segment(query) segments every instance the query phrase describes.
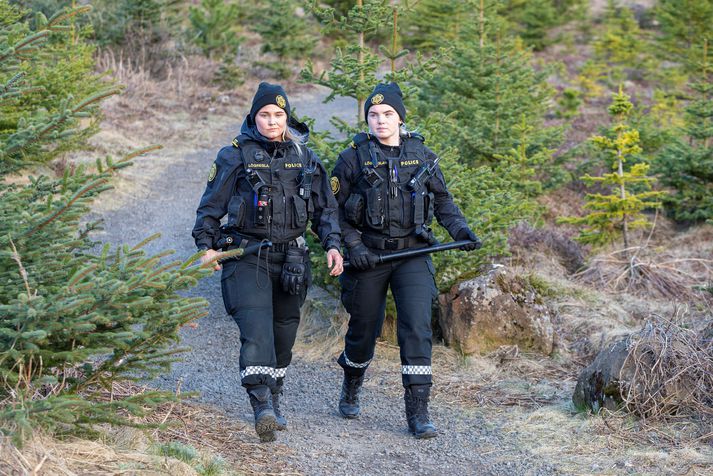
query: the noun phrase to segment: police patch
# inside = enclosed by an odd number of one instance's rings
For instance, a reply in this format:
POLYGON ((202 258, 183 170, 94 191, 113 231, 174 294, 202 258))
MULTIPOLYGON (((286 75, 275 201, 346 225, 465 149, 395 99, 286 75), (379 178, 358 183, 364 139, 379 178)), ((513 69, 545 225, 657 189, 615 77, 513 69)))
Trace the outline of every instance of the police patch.
POLYGON ((280 95, 277 95, 275 99, 276 103, 279 107, 284 109, 286 105, 286 101, 284 97, 280 95))
POLYGON ((340 188, 340 182, 338 178, 339 177, 333 176, 330 180, 331 189, 334 195, 335 195, 339 192, 340 188))
POLYGON ((212 182, 215 178, 217 173, 217 165, 214 163, 213 163, 209 172, 208 181, 208 182, 212 182))
POLYGON ((373 105, 377 105, 382 103, 384 99, 384 97, 381 93, 374 95, 371 100, 371 102, 373 105))

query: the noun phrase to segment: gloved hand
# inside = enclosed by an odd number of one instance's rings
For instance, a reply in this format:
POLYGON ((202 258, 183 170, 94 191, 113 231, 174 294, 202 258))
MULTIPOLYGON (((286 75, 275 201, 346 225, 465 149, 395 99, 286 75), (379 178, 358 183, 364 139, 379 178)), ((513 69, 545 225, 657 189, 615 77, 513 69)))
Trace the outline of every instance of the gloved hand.
POLYGON ((378 257, 373 253, 360 241, 356 244, 348 247, 349 253, 349 261, 350 265, 359 270, 373 269, 376 265, 378 261, 378 257))
POLYGON ((292 295, 297 295, 301 293, 303 289, 305 277, 305 270, 304 257, 303 252, 297 248, 295 250, 291 249, 288 250, 285 262, 282 269, 281 276, 281 284, 284 291, 292 295))
POLYGON ((471 251, 482 248, 482 242, 472 230, 468 227, 464 227, 459 230, 454 238, 456 241, 467 240, 473 242, 460 247, 460 249, 466 251, 471 251))

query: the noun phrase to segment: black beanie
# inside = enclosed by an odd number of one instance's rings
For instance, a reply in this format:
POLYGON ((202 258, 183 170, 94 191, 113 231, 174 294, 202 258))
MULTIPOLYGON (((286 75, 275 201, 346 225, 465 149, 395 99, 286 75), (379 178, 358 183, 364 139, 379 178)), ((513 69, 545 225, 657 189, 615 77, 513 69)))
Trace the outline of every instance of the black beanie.
POLYGON ((369 108, 373 105, 386 104, 394 108, 394 109, 399 115, 402 121, 405 121, 406 111, 403 101, 401 89, 399 87, 395 82, 392 82, 387 84, 382 83, 376 85, 373 91, 366 100, 364 107, 365 121, 368 116, 369 108))
POLYGON ((287 96, 282 86, 265 82, 261 82, 253 99, 250 111, 250 116, 253 122, 255 122, 255 117, 259 110, 266 105, 273 104, 285 110, 289 118, 290 114, 290 108, 287 96))

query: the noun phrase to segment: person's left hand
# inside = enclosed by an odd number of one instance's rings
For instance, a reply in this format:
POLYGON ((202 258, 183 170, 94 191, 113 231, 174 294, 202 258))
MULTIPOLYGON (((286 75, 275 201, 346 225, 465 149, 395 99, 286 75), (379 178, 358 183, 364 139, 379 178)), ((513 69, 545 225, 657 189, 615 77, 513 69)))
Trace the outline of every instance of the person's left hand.
POLYGON ((472 230, 468 226, 460 229, 454 238, 456 241, 467 240, 473 242, 460 247, 461 250, 466 251, 471 251, 479 249, 482 247, 482 242, 472 230))
POLYGON ((330 276, 339 276, 343 271, 343 258, 339 251, 333 248, 327 252, 327 265, 330 270, 330 276))

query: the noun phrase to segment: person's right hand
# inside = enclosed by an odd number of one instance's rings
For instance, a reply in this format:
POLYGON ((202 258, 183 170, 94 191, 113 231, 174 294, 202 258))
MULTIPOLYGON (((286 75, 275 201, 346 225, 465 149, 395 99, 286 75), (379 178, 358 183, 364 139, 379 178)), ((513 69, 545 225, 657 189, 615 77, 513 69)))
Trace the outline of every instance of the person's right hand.
MULTIPOLYGON (((207 249, 205 253, 200 259, 202 266, 209 262, 221 253, 217 251, 212 249, 207 249)), ((222 269, 222 267, 218 261, 215 261, 213 267, 214 270, 218 271, 222 269)))
POLYGON ((350 265, 359 270, 373 269, 376 265, 378 261, 378 257, 374 254, 361 242, 357 244, 349 247, 349 261, 350 265))

